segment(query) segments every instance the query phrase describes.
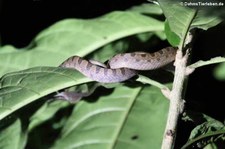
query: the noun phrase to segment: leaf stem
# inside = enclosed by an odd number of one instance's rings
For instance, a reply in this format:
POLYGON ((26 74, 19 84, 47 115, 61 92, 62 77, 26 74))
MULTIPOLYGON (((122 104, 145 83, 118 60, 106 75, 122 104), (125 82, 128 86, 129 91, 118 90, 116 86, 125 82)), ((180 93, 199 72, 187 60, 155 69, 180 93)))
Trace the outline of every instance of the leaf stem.
POLYGON ((141 82, 145 84, 146 83, 154 86, 159 88, 160 89, 168 89, 168 87, 156 81, 144 76, 139 74, 138 76, 139 76, 137 80, 137 81, 141 82))
POLYGON ((203 61, 202 60, 195 62, 195 63, 188 66, 188 67, 192 68, 196 69, 194 68, 202 67, 203 66, 212 64, 225 62, 225 57, 216 57, 214 58, 209 59, 211 60, 203 61))

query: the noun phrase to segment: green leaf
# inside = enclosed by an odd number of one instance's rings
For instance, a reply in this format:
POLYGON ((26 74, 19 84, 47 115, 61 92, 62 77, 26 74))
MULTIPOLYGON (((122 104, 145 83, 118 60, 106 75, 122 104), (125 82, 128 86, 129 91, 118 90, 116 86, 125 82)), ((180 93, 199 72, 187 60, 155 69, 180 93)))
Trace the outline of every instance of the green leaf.
POLYGON ((88 55, 89 60, 90 59, 93 59, 98 61, 105 62, 110 58, 116 54, 121 53, 123 53, 127 51, 128 50, 131 43, 132 42, 128 40, 130 39, 124 38, 119 40, 118 40, 110 43, 106 45, 92 53, 88 55))
POLYGON ((206 134, 213 131, 218 130, 224 129, 225 130, 223 123, 220 122, 215 120, 216 121, 211 121, 203 123, 204 124, 199 125, 194 129, 192 131, 190 135, 189 139, 193 139, 201 135, 206 134))
POLYGON ((175 33, 171 31, 168 21, 166 21, 165 24, 165 33, 167 37, 168 42, 173 46, 176 47, 178 44, 179 46, 180 40, 180 39, 175 33))
POLYGON ((169 26, 172 32, 173 32, 181 39, 180 41, 182 42, 179 44, 183 46, 184 41, 189 30, 191 24, 195 16, 196 12, 196 11, 187 7, 181 6, 179 2, 168 0, 169 1, 162 0, 158 0, 159 4, 163 11, 166 18, 167 18, 169 26))
POLYGON ((225 127, 223 123, 208 116, 204 114, 202 115, 206 121, 201 124, 197 126, 192 130, 189 138, 187 143, 181 148, 184 149, 185 149, 189 147, 197 146, 200 148, 201 148, 209 144, 214 143, 219 140, 224 140, 225 132, 225 127))
POLYGON ((37 66, 57 66, 61 63, 66 59, 72 55, 84 56, 113 41, 129 36, 141 33, 148 32, 154 32, 163 31, 163 23, 155 19, 137 13, 131 12, 124 12, 116 11, 95 19, 69 19, 63 20, 53 25, 39 34, 28 47, 18 50, 16 48, 9 46, 5 46, 0 48, 0 57, 1 61, 0 68, 0 76, 8 72, 10 72, 37 66))
POLYGON ((219 149, 215 143, 211 143, 207 145, 202 149, 219 149))
POLYGON ((216 79, 217 78, 219 80, 225 80, 225 63, 222 63, 216 67, 214 71, 214 75, 216 79))
POLYGON ((74 85, 78 85, 84 83, 92 81, 78 72, 70 69, 57 68, 45 67, 37 67, 25 70, 7 74, 2 77, 0 81, 0 120, 11 113, 20 108, 44 96, 57 91, 61 89, 69 87, 74 85))
POLYGON ((139 148, 143 149, 147 149, 152 148, 156 149, 161 147, 161 142, 162 140, 167 118, 169 101, 164 97, 159 89, 154 87, 144 87, 140 93, 139 94, 132 108, 133 109, 127 109, 130 110, 130 114, 129 114, 125 124, 119 136, 117 141, 118 141, 115 147, 117 149, 125 149, 123 148, 135 149, 139 148))
MULTIPOLYGON (((203 113, 196 112, 192 111, 185 111, 183 114, 182 120, 187 121, 191 121, 197 124, 199 124, 205 122, 213 122, 217 121, 217 120, 203 113)), ((222 122, 217 122, 220 123, 222 122)))
POLYGON ((196 17, 195 17, 191 26, 191 28, 198 28, 202 29, 207 30, 207 29, 212 27, 215 26, 221 22, 222 22, 222 19, 218 18, 220 17, 209 15, 208 12, 205 11, 201 9, 202 10, 198 10, 196 17))
POLYGON ((195 68, 201 67, 207 65, 219 63, 225 62, 225 57, 214 57, 216 58, 212 58, 209 60, 205 61, 201 60, 194 63, 188 66, 188 67, 196 69, 195 68))
POLYGON ((153 32, 142 33, 117 40, 108 44, 92 53, 88 55, 88 59, 92 59, 97 60, 102 62, 106 62, 108 60, 113 56, 119 53, 124 53, 128 51, 128 52, 137 51, 142 51, 148 48, 149 50, 152 46, 153 47, 159 43, 161 40, 165 40, 165 37, 164 32, 160 31, 159 32, 151 33, 153 32), (151 42, 153 37, 153 41, 155 36, 155 35, 159 37, 160 40, 158 40, 159 42, 151 42))
MULTIPOLYGON (((206 15, 208 13, 202 9, 200 10, 195 10, 180 4, 181 3, 177 1, 167 0, 169 1, 163 0, 158 0, 159 3, 164 13, 164 14, 168 21, 168 26, 170 27, 171 31, 175 33, 181 40, 179 41, 181 42, 180 45, 184 45, 184 43, 186 36, 188 32, 189 31, 194 28, 200 28, 206 30, 209 28, 214 26, 222 22, 222 20, 216 16, 212 16, 206 15)), ((172 42, 170 36, 167 36, 168 39, 170 43, 172 43, 172 45, 178 45, 177 42, 172 42)))
MULTIPOLYGON (((100 97, 95 103, 84 101, 78 103, 63 130, 61 136, 51 148, 59 149, 81 148, 85 149, 87 148, 98 149, 113 148, 118 149, 122 148, 137 149, 137 148, 146 149, 150 147, 155 148, 160 148, 165 125, 168 107, 168 102, 158 89, 154 87, 149 87, 139 88, 141 87, 131 88, 122 86, 116 88, 111 95, 100 97)), ((91 100, 91 96, 86 98, 91 100)))
MULTIPOLYGON (((70 102, 65 102, 65 100, 56 99, 52 98, 52 100, 50 95, 50 99, 46 98, 49 99, 31 116, 29 120, 30 120, 29 126, 28 128, 29 132, 31 131, 38 126, 39 126, 45 122, 50 120, 50 119, 54 118, 55 114, 60 111, 58 110, 66 109, 69 107, 74 106, 72 105, 76 103, 71 104, 70 102)), ((65 90, 69 92, 86 93, 90 93, 90 94, 94 92, 96 88, 100 86, 100 84, 100 83, 92 82, 91 83, 87 83, 70 87, 65 90)), ((59 124, 55 124, 53 125, 57 125, 59 124)), ((103 84, 101 84, 101 85, 105 85, 103 84)), ((80 98, 82 98, 81 96, 80 98)), ((61 125, 60 123, 59 125, 61 125)))
POLYGON ((155 15, 161 15, 163 14, 162 10, 159 6, 159 5, 154 4, 150 3, 145 3, 138 6, 135 6, 130 8, 129 11, 134 12, 145 14, 150 15, 154 14, 155 15))
MULTIPOLYGON (((4 127, 0 128, 0 148, 3 149, 23 149, 25 146, 26 141, 27 137, 26 133, 22 132, 21 123, 19 119, 18 119, 6 127, 4 127)), ((1 121, 1 126, 4 122, 5 121, 1 121)))
POLYGON ((40 107, 30 119, 30 121, 28 129, 30 131, 34 128, 46 121, 53 117, 56 112, 60 109, 64 107, 66 107, 71 104, 68 102, 67 102, 60 100, 56 100, 49 102, 45 102, 43 106, 40 107))

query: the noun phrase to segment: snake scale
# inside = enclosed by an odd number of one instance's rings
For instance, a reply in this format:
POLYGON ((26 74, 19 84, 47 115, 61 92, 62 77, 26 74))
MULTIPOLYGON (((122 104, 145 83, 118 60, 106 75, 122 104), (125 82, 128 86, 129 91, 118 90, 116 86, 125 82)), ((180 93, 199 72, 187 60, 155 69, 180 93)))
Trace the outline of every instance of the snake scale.
POLYGON ((60 66, 61 67, 76 69, 77 70, 87 77, 92 79, 93 80, 104 83, 110 83, 121 82, 127 80, 136 75, 138 70, 151 70, 159 68, 164 66, 174 61, 176 53, 176 48, 171 47, 167 47, 153 53, 140 52, 126 53, 118 54, 113 57, 108 61, 108 65, 109 67, 104 66, 102 63, 94 61, 86 60, 78 56, 73 56, 64 61, 60 66))

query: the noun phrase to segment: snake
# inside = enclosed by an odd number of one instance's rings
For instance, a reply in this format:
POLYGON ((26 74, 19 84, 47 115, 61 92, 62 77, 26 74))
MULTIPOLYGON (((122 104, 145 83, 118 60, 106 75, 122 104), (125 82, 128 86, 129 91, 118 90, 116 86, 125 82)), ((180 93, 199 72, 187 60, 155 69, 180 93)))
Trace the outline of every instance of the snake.
POLYGON ((137 75, 139 70, 140 71, 144 71, 157 69, 162 67, 174 61, 177 49, 178 48, 171 47, 167 47, 152 53, 142 52, 138 51, 138 52, 125 53, 121 53, 114 56, 109 60, 107 66, 100 62, 92 60, 87 60, 81 57, 75 55, 75 56, 70 57, 62 63, 59 67, 69 68, 71 69, 75 69, 81 73, 85 76, 95 81, 103 83, 113 83, 122 82, 131 78, 137 75))

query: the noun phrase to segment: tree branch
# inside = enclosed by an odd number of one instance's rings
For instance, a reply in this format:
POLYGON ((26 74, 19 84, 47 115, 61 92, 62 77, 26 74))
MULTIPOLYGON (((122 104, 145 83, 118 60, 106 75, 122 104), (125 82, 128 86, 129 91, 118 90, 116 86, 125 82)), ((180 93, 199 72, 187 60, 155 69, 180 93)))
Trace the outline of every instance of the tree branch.
MULTIPOLYGON (((166 127, 165 129, 164 136, 162 144, 161 149, 172 149, 174 146, 174 144, 177 132, 176 133, 177 129, 176 129, 178 121, 180 115, 183 111, 184 105, 184 101, 182 97, 184 90, 184 86, 187 74, 187 63, 189 55, 189 51, 187 50, 184 55, 182 49, 179 49, 177 52, 175 62, 175 72, 174 76, 173 87, 169 95, 170 103, 169 110, 166 127)), ((191 42, 192 36, 193 35, 189 34, 186 39, 185 46, 186 44, 191 42)))

